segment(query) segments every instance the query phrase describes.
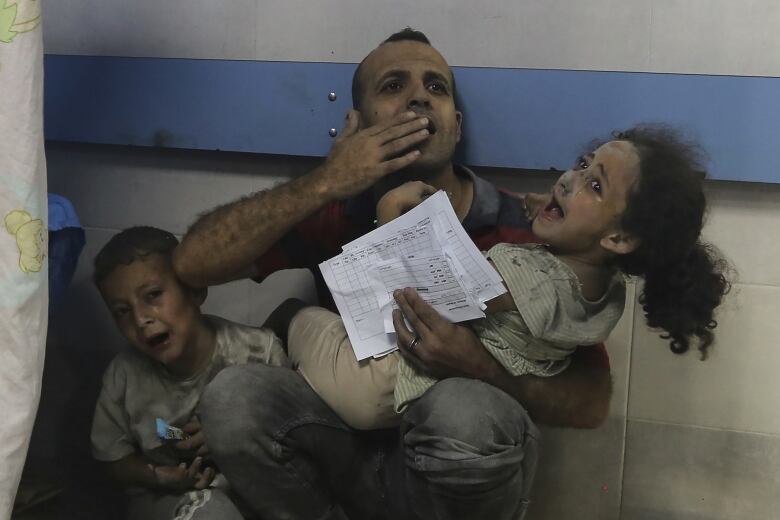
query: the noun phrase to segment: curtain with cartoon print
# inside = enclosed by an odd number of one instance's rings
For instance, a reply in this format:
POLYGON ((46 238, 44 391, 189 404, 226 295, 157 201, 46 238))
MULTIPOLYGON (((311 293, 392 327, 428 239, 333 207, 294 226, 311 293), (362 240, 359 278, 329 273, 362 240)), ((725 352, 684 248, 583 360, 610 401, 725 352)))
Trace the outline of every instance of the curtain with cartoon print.
POLYGON ((43 52, 40 20, 41 0, 0 0, 0 435, 0 519, 9 519, 27 451, 40 394, 47 323, 47 276, 46 241, 47 234, 46 169, 43 142, 43 52))

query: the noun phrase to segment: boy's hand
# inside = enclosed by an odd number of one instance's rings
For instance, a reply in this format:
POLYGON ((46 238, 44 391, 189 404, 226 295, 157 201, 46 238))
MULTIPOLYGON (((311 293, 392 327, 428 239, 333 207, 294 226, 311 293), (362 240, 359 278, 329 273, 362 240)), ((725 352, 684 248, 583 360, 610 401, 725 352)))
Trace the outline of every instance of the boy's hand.
POLYGON ((376 215, 377 213, 377 225, 380 226, 400 216, 415 207, 428 197, 436 192, 437 189, 420 181, 410 181, 385 193, 377 204, 376 215))
POLYGON ((182 463, 177 466, 158 466, 148 465, 149 469, 153 472, 156 484, 168 490, 177 491, 199 490, 207 488, 211 483, 215 476, 215 470, 210 467, 201 472, 202 457, 196 457, 194 461, 188 467, 186 463, 182 463))
POLYGON ((197 417, 193 417, 190 422, 181 427, 182 430, 190 436, 186 439, 176 442, 172 445, 178 450, 190 452, 194 455, 203 457, 209 454, 209 450, 205 442, 205 438, 201 430, 201 425, 197 417))

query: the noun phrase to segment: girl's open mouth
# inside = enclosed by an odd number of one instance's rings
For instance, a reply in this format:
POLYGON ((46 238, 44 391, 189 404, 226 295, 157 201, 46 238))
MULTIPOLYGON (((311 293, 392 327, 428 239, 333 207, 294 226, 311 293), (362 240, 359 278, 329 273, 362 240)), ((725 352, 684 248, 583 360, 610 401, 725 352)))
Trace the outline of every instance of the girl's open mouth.
POLYGON ((550 220, 558 220, 564 218, 564 212, 560 205, 557 202, 554 196, 553 196, 548 204, 543 209, 541 213, 542 216, 550 220))

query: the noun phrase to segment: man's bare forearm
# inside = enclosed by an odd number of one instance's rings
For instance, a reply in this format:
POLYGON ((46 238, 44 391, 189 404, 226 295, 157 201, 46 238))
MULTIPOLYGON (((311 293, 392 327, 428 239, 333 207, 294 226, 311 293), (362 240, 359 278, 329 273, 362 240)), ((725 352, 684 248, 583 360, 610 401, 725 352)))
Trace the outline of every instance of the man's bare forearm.
POLYGON ((500 388, 512 396, 524 406, 534 421, 551 426, 581 428, 595 428, 601 425, 608 415, 611 392, 611 379, 609 369, 601 366, 584 357, 573 357, 571 366, 561 374, 551 377, 539 377, 531 375, 512 376, 496 362, 482 379, 500 388))
POLYGON ((251 276, 255 273, 254 262, 290 229, 330 201, 349 198, 369 188, 384 176, 409 166, 419 157, 420 153, 412 148, 428 138, 428 120, 410 111, 397 115, 388 122, 359 131, 359 113, 351 110, 344 130, 333 146, 324 164, 311 173, 270 190, 257 193, 216 209, 200 218, 190 229, 174 253, 174 269, 184 282, 194 287, 204 287, 251 276))
POLYGON ((331 200, 318 167, 311 173, 265 191, 261 191, 219 207, 202 216, 193 224, 176 250, 173 257, 174 267, 179 277, 186 283, 194 287, 206 287, 254 275, 254 263, 287 232, 331 200))

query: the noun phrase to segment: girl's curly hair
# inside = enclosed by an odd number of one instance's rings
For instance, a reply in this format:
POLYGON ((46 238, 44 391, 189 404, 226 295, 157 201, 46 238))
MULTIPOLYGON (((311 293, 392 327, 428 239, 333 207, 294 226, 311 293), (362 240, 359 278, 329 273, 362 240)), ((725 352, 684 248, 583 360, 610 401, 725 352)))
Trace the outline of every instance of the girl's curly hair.
POLYGON ((640 239, 640 244, 634 252, 616 257, 617 266, 626 274, 642 276, 646 282, 639 300, 643 308, 649 326, 667 331, 662 337, 671 339, 670 350, 679 354, 688 351, 691 337, 697 337, 702 360, 713 341, 713 329, 718 325, 712 314, 731 286, 725 275, 728 266, 713 247, 699 241, 707 206, 702 186, 705 175, 698 146, 683 140, 676 131, 664 126, 643 125, 613 135, 616 139, 630 142, 637 149, 640 160, 640 174, 636 185, 628 197, 627 208, 620 221, 625 231, 640 239))

